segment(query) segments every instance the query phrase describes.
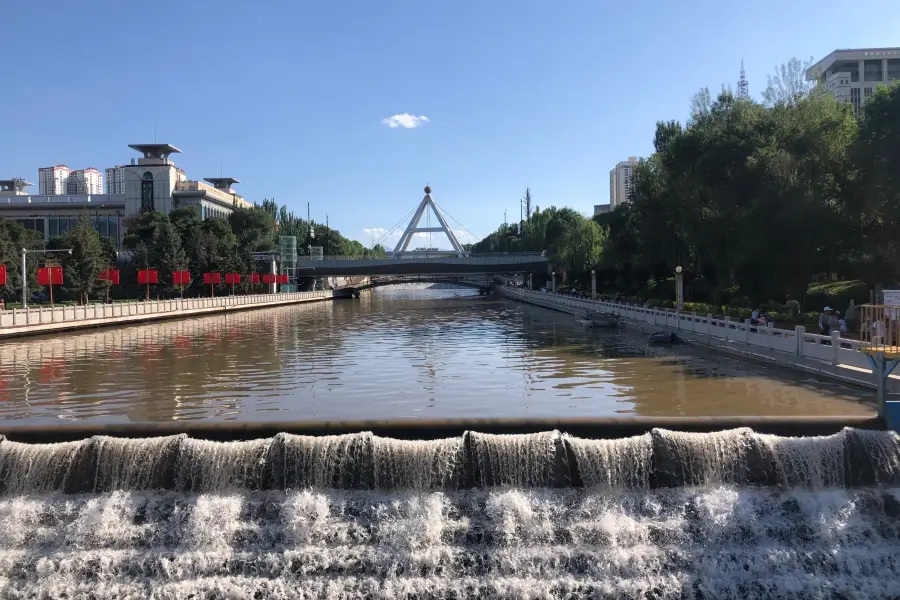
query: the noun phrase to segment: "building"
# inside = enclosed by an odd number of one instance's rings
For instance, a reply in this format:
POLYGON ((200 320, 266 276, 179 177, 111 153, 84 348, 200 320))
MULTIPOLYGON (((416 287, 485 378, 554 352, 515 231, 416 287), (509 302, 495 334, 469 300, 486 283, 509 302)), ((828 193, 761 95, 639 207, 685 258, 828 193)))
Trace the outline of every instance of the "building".
POLYGON ((74 226, 80 216, 86 214, 102 236, 113 238, 120 248, 126 219, 148 211, 169 212, 179 206, 197 206, 202 218, 225 218, 237 208, 251 208, 252 204, 239 195, 232 187, 240 181, 231 177, 208 178, 203 181, 190 181, 184 170, 176 167, 169 156, 181 151, 170 144, 134 144, 129 146, 143 155, 127 164, 107 169, 107 193, 103 193, 103 177, 99 170, 91 168, 73 172, 63 165, 40 169, 40 194, 30 195, 26 188, 33 185, 21 179, 0 180, 0 217, 16 220, 27 228, 41 232, 45 241, 64 233, 74 226))
POLYGON ((601 204, 599 205, 594 205, 594 216, 607 213, 611 211, 611 204, 601 204))
POLYGON ((125 165, 121 165, 105 169, 106 189, 106 194, 124 194, 125 165))
POLYGON ((871 96, 878 85, 887 85, 900 80, 900 48, 882 48, 878 49, 837 49, 805 71, 807 81, 813 81, 833 95, 838 101, 851 103, 856 111, 860 109, 867 98, 871 96))
POLYGON ((633 188, 632 177, 633 168, 638 162, 637 157, 629 157, 628 160, 619 162, 610 172, 610 200, 609 205, 611 209, 615 209, 619 204, 630 202, 633 188))
POLYGON ((45 241, 65 233, 76 225, 81 215, 86 215, 102 237, 111 237, 116 243, 117 248, 121 246, 125 201, 124 196, 103 194, 93 195, 45 194, 30 195, 25 188, 34 185, 20 178, 10 180, 0 180, 0 217, 18 222, 27 229, 40 232, 45 241))
POLYGON ((99 170, 91 168, 81 170, 71 171, 68 178, 67 194, 71 195, 88 195, 103 194, 103 177, 99 170))
POLYGON ((42 195, 63 195, 68 193, 68 182, 71 171, 68 166, 59 164, 55 166, 40 168, 38 181, 39 187, 39 193, 42 195))

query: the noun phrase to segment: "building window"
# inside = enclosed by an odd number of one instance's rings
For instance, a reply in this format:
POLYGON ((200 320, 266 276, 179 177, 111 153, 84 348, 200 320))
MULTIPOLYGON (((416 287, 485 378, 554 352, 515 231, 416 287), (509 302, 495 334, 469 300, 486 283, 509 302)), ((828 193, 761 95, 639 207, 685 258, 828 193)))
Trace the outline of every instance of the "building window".
POLYGON ((864 88, 864 98, 867 99, 871 97, 873 93, 873 88, 871 87, 868 87, 864 88))
POLYGON ((900 80, 900 59, 887 59, 887 79, 893 81, 900 80))
POLYGON ((854 110, 858 111, 860 107, 860 88, 851 88, 851 102, 854 106, 854 110))
POLYGON ((154 187, 153 176, 151 172, 147 171, 143 175, 141 183, 141 212, 148 212, 154 210, 153 195, 154 197, 154 187))
POLYGON ((883 81, 882 62, 879 58, 878 60, 864 60, 864 81, 883 81))

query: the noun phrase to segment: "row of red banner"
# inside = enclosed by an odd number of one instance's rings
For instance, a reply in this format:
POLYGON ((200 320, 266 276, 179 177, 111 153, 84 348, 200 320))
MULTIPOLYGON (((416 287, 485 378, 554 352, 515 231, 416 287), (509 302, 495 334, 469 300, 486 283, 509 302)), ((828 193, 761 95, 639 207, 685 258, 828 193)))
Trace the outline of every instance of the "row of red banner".
MULTIPOLYGON (((38 285, 63 285, 63 272, 62 267, 54 266, 38 268, 38 285)), ((285 284, 289 282, 288 275, 268 274, 254 274, 247 275, 248 281, 252 284, 273 284, 285 284)), ((137 272, 139 285, 159 284, 159 272, 155 269, 144 269, 137 272)), ((99 274, 98 278, 113 285, 120 285, 120 269, 106 269, 99 274)), ((173 285, 179 286, 190 285, 191 281, 190 271, 178 271, 173 273, 173 285)), ((221 273, 205 273, 203 277, 204 284, 213 285, 222 283, 221 273)), ((241 283, 242 275, 235 273, 227 273, 225 277, 225 284, 236 285, 241 283)), ((7 285, 7 265, 0 265, 0 285, 7 285)))

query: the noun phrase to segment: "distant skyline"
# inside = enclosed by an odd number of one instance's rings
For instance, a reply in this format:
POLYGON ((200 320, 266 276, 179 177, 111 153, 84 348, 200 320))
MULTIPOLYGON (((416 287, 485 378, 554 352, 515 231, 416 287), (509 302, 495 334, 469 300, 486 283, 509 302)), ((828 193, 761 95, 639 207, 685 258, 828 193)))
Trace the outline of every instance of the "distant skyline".
MULTIPOLYGON (((586 214, 609 199, 609 169, 629 156, 649 155, 656 121, 687 118, 692 94, 705 85, 715 94, 723 84, 736 90, 743 58, 751 97, 759 99, 769 74, 792 57, 820 59, 837 48, 898 46, 896 0, 873 0, 857 11, 846 11, 846 3, 805 0, 734 5, 706 0, 678 3, 658 1, 613 6, 585 0, 556 4, 538 1, 436 4, 405 1, 277 4, 195 0, 157 6, 101 0, 76 4, 55 0, 43 3, 19 2, 7 7, 2 64, 8 82, 0 97, 5 130, 0 172, 37 182, 38 168, 59 164, 106 169, 135 157, 128 143, 168 142, 184 150, 172 158, 193 180, 222 174, 242 180, 236 190, 252 202, 273 198, 305 218, 308 201, 315 220, 329 222, 343 234, 368 246, 418 204, 428 181, 434 200, 460 223, 451 223, 463 244, 491 233, 504 219, 515 222, 526 186, 532 189, 535 206, 568 205, 586 214)), ((404 224, 383 244, 393 246, 404 224)))

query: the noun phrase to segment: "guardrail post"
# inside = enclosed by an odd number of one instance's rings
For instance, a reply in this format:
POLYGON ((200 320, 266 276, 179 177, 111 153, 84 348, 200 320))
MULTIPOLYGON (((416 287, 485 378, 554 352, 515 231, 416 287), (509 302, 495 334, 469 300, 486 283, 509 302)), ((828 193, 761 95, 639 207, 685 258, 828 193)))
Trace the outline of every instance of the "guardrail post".
POLYGON ((767 321, 766 326, 766 337, 767 349, 771 350, 772 346, 772 337, 774 330, 774 323, 770 321, 767 321))
POLYGON ((840 364, 840 340, 841 340, 839 331, 831 331, 831 340, 833 351, 832 365, 836 366, 840 364))
POLYGON ((751 319, 744 319, 744 329, 745 333, 744 338, 744 343, 749 345, 749 339, 751 331, 751 319))
POLYGON ((806 330, 805 326, 795 326, 796 348, 795 352, 797 356, 804 356, 804 350, 806 330))
POLYGON ((712 334, 713 320, 713 315, 711 314, 707 314, 706 316, 706 320, 707 338, 711 338, 712 334))
POLYGON ((730 336, 730 326, 731 320, 730 316, 725 316, 723 320, 724 320, 724 332, 723 339, 727 342, 730 336))

